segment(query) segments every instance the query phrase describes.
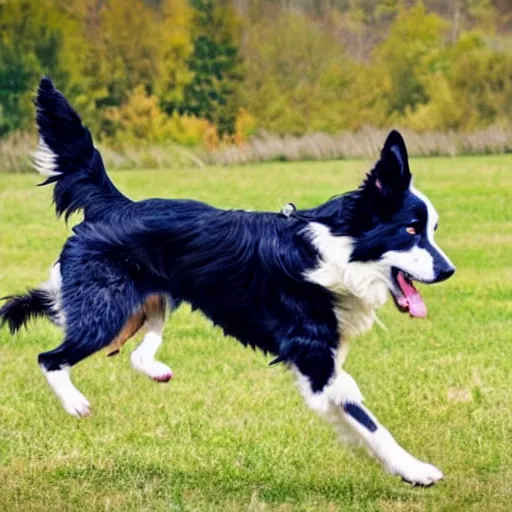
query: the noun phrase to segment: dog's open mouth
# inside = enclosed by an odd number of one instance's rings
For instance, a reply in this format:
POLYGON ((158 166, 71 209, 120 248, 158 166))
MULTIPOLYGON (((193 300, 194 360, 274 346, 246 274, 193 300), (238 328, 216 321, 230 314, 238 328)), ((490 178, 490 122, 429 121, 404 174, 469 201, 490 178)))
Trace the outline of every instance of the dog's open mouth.
POLYGON ((398 309, 402 312, 409 312, 411 317, 419 317, 423 318, 427 316, 427 308, 419 292, 413 284, 412 279, 409 275, 395 268, 392 268, 391 275, 393 283, 393 287, 391 291, 393 298, 398 309))

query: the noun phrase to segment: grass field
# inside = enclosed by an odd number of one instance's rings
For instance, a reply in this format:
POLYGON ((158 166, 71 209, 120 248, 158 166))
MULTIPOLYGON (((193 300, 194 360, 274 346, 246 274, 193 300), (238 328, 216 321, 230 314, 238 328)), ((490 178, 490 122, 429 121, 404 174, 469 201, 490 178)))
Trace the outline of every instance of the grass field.
MULTIPOLYGON (((182 307, 167 324, 160 359, 172 366, 176 378, 168 385, 155 383, 130 369, 129 352, 133 342, 115 359, 99 354, 78 365, 73 379, 92 403, 93 417, 80 421, 66 414, 50 392, 36 364, 37 353, 59 345, 61 336, 57 329, 42 320, 12 339, 5 328, 0 333, 0 511, 281 511, 511 511, 512 486, 512 156, 445 159, 418 159, 411 162, 417 186, 431 197, 441 216, 437 240, 458 267, 456 275, 447 283, 421 289, 430 311, 427 320, 412 320, 398 313, 390 302, 379 313, 389 332, 376 328, 354 341, 346 367, 361 387, 369 407, 409 451, 441 468, 447 477, 438 486, 427 489, 412 488, 385 473, 359 449, 351 449, 339 444, 333 431, 305 407, 286 369, 266 366, 270 358, 247 349, 224 336, 199 314, 182 307)), ((115 183, 131 197, 192 197, 224 207, 276 210, 287 200, 306 207, 357 185, 369 162, 277 164, 240 168, 112 173, 115 183)), ((43 281, 68 232, 62 220, 56 220, 50 203, 51 190, 34 188, 39 177, 0 175, 0 297, 43 281)))

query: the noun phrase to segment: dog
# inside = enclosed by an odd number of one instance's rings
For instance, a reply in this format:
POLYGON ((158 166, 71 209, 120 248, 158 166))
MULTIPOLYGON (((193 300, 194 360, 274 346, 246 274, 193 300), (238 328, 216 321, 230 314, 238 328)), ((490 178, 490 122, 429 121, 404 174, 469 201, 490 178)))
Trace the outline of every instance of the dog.
POLYGON ((375 312, 391 294, 399 310, 413 317, 426 317, 427 308, 413 282, 428 284, 444 281, 454 273, 455 267, 433 240, 439 217, 430 200, 413 186, 405 142, 398 131, 390 132, 375 166, 356 190, 335 197, 312 209, 297 209, 291 205, 277 213, 219 209, 197 201, 156 199, 134 202, 121 193, 107 176, 101 157, 81 119, 48 77, 41 79, 35 100, 40 140, 34 161, 38 171, 47 177, 43 185, 54 184, 53 197, 58 216, 83 211, 83 218, 66 242, 47 283, 22 295, 8 297, 0 312, 0 318, 13 333, 34 316, 46 316, 65 331, 63 342, 56 349, 39 354, 38 362, 48 382, 67 412, 78 417, 90 415, 89 402, 70 380, 70 368, 105 346, 111 355, 119 351, 125 342, 144 326, 148 331, 131 356, 132 367, 157 381, 170 381, 172 369, 154 358, 162 340, 166 309, 174 310, 185 301, 242 343, 275 356, 273 363, 283 362, 297 375, 298 387, 308 405, 348 437, 363 444, 387 471, 414 485, 430 486, 444 477, 440 470, 415 458, 402 447, 363 404, 363 397, 354 379, 343 368, 351 338, 370 329, 376 319, 375 312))

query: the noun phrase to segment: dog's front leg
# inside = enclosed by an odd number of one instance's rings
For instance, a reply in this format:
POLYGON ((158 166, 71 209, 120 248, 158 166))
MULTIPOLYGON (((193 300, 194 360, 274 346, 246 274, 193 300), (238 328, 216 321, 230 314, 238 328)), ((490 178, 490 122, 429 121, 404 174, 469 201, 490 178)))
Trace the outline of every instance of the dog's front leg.
POLYGON ((299 387, 309 406, 315 410, 331 422, 344 438, 358 441, 365 445, 371 454, 380 461, 386 470, 392 474, 401 476, 406 481, 414 485, 429 486, 443 478, 442 472, 432 465, 423 462, 415 458, 399 445, 387 429, 383 427, 375 417, 363 404, 363 397, 354 379, 344 371, 339 371, 324 388, 314 393, 311 387, 309 378, 299 372, 299 387))

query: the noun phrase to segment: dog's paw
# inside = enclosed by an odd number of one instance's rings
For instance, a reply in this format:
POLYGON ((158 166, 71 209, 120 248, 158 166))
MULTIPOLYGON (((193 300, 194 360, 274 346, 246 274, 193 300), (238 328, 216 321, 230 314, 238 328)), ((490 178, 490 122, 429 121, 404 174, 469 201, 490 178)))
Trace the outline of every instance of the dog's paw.
POLYGON ((172 379, 173 375, 172 370, 166 365, 158 361, 154 361, 147 369, 146 374, 154 380, 158 382, 168 382, 172 379))
POLYGON ((52 390, 60 400, 66 412, 78 418, 91 415, 89 401, 85 397, 73 384, 70 378, 70 372, 69 367, 64 367, 57 370, 48 371, 42 366, 42 370, 52 390))
POLYGON ((62 404, 65 410, 70 414, 78 418, 90 416, 91 414, 90 405, 86 397, 75 388, 73 389, 69 389, 66 393, 61 395, 62 404))
POLYGON ((406 482, 414 486, 419 486, 428 487, 435 484, 443 478, 443 473, 433 465, 420 461, 409 454, 405 452, 400 458, 401 460, 395 462, 391 468, 390 467, 392 473, 398 475, 406 482))
POLYGON ((154 380, 158 382, 168 382, 173 378, 173 373, 171 369, 166 365, 158 361, 154 360, 142 360, 137 357, 134 352, 131 359, 133 368, 146 375, 154 380))

